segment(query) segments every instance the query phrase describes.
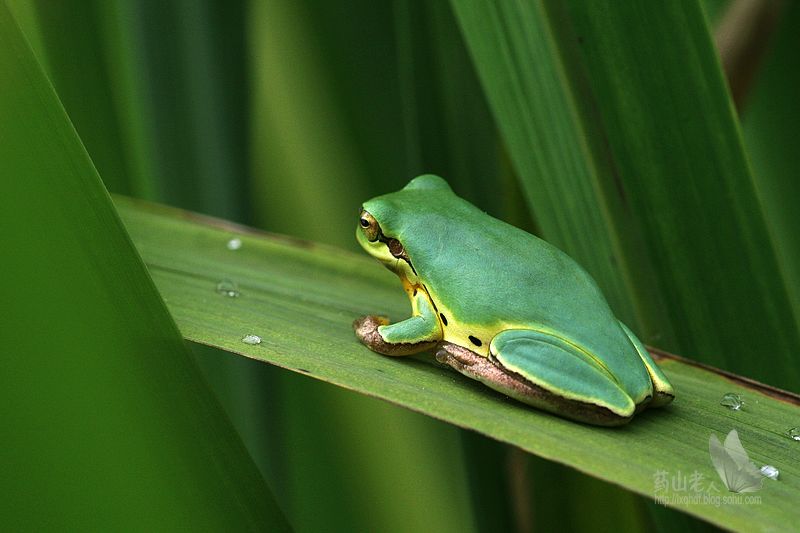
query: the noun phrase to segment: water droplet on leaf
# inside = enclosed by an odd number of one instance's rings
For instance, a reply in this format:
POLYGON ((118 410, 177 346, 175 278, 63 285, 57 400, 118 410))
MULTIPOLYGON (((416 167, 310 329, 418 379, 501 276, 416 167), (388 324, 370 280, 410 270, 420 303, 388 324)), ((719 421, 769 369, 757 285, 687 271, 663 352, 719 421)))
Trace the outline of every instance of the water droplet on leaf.
POLYGON ((778 479, 780 473, 778 469, 771 465, 765 465, 760 468, 761 474, 766 477, 774 480, 778 479))
POLYGON ((739 411, 743 406, 744 402, 740 395, 735 393, 726 393, 722 398, 719 404, 733 410, 739 411))
POLYGON ((261 343, 262 341, 261 337, 257 335, 252 334, 248 334, 241 338, 241 340, 246 344, 253 345, 257 345, 261 343))
POLYGON ((223 279, 217 284, 216 289, 217 292, 226 296, 235 298, 241 295, 238 289, 238 285, 233 281, 229 279, 223 279))
POLYGON ((242 247, 242 243, 241 239, 237 237, 238 238, 231 238, 227 243, 227 247, 228 249, 233 251, 238 250, 242 247))
POLYGON ((800 441, 800 427, 795 427, 786 430, 786 435, 790 438, 796 441, 800 441))

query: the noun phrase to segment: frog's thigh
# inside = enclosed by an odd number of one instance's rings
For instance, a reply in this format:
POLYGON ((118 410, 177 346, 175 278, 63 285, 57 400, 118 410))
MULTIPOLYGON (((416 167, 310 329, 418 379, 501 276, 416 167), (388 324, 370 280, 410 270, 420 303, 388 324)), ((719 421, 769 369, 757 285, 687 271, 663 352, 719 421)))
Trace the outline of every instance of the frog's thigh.
POLYGON ((523 378, 551 395, 547 409, 569 417, 596 423, 624 423, 634 414, 635 406, 633 401, 612 376, 589 357, 570 344, 557 337, 533 330, 513 329, 501 332, 492 339, 490 346, 491 357, 503 368, 523 378), (565 401, 571 405, 561 406, 557 404, 565 401))
POLYGON ((654 391, 654 397, 648 406, 657 407, 670 403, 674 398, 674 392, 670 383, 663 372, 652 359, 646 348, 632 332, 621 322, 619 322, 623 330, 628 336, 630 340, 646 367, 652 383, 654 391))

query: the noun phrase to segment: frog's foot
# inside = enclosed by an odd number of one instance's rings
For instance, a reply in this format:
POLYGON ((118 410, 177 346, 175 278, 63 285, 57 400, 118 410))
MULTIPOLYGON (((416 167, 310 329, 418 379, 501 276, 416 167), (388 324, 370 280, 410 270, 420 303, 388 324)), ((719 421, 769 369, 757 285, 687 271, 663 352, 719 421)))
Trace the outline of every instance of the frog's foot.
POLYGON ((409 355, 431 349, 437 344, 438 338, 424 334, 430 329, 422 317, 418 316, 390 325, 387 317, 370 315, 359 318, 352 323, 356 335, 363 344, 373 351, 386 355, 396 356, 409 355))
MULTIPOLYGON (((527 404, 572 419, 601 426, 616 426, 624 424, 631 420, 635 409, 633 403, 610 378, 601 377, 599 381, 605 380, 604 387, 611 390, 619 405, 613 409, 595 402, 588 398, 571 398, 553 391, 558 388, 552 383, 560 381, 557 377, 549 382, 536 383, 507 368, 497 359, 484 357, 458 345, 442 342, 436 354, 437 360, 454 368, 466 376, 480 381, 491 388, 527 404)), ((570 372, 569 362, 575 356, 557 353, 559 349, 544 342, 537 346, 523 342, 516 342, 515 353, 507 353, 507 360, 516 360, 519 355, 527 360, 535 350, 541 352, 534 357, 552 361, 556 366, 564 365, 566 372, 570 372), (520 354, 520 350, 530 353, 520 354)))

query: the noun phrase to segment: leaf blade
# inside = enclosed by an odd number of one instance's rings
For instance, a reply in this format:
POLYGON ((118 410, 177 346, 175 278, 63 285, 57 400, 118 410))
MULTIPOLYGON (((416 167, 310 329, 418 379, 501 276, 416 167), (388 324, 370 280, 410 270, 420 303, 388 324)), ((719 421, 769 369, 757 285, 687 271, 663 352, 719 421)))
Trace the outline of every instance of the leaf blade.
POLYGON ((1 460, 3 472, 0 514, 9 529, 114 529, 124 524, 145 529, 192 527, 289 528, 246 452, 200 375, 184 343, 132 244, 96 171, 51 86, 30 50, 5 3, 0 1, 0 175, 0 194, 4 202, 0 215, 4 243, 3 273, 8 281, 1 290, 5 307, 0 343, 4 348, 0 376, 0 420, 7 429, 1 460))
POLYGON ((396 279, 369 259, 326 246, 252 232, 244 228, 162 207, 148 206, 118 197, 117 204, 135 241, 186 338, 296 371, 369 396, 376 397, 490 436, 650 497, 656 470, 698 470, 710 478, 715 475, 707 450, 710 431, 726 434, 735 424, 752 459, 775 465, 786 475, 780 484, 770 484, 761 506, 677 505, 680 509, 727 528, 763 527, 797 515, 790 501, 800 493, 800 468, 792 458, 794 442, 779 434, 783 423, 799 415, 797 405, 783 402, 695 365, 667 358, 661 365, 677 389, 678 398, 672 407, 641 413, 629 426, 615 430, 589 427, 530 410, 448 370, 430 364, 430 357, 416 357, 400 360, 376 355, 357 343, 350 327, 352 319, 362 314, 388 311, 394 320, 409 312, 396 279), (723 392, 739 392, 759 406, 759 411, 732 413, 718 404, 723 392), (225 298, 214 293, 214 282, 224 271, 238 281, 243 295, 239 298, 225 298), (244 240, 242 249, 232 254, 223 244, 234 233, 244 240), (260 346, 248 346, 239 341, 245 333, 261 334, 263 341, 260 346))

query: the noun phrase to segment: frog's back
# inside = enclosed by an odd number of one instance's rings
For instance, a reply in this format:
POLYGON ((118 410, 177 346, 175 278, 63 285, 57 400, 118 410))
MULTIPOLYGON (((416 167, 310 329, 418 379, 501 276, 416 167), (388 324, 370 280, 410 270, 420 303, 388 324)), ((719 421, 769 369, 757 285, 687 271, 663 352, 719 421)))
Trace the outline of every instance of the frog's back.
MULTIPOLYGON (((420 262, 420 267, 430 271, 420 273, 421 277, 430 281, 431 289, 440 295, 459 294, 457 301, 448 302, 447 307, 456 310, 464 321, 484 321, 490 315, 501 321, 539 323, 557 328, 566 323, 574 324, 581 321, 579 313, 598 306, 613 318, 604 298, 594 281, 584 269, 558 248, 520 229, 485 214, 480 218, 466 217, 454 221, 446 235, 447 258, 433 249, 430 256, 420 262)), ((413 262, 414 250, 408 250, 413 262)))
POLYGON ((450 310, 463 324, 495 324, 498 331, 510 327, 527 327, 553 331, 590 351, 608 357, 624 351, 622 358, 636 353, 596 284, 586 271, 562 251, 535 236, 487 215, 466 201, 460 199, 445 210, 437 210, 434 204, 412 222, 418 226, 409 229, 418 235, 428 234, 423 246, 409 247, 407 251, 421 278, 427 280, 429 291, 435 302, 450 310))

